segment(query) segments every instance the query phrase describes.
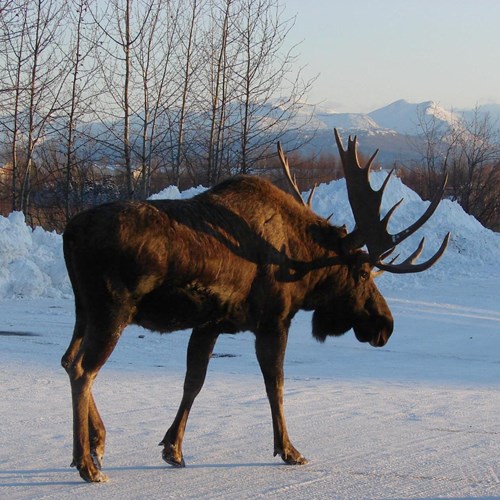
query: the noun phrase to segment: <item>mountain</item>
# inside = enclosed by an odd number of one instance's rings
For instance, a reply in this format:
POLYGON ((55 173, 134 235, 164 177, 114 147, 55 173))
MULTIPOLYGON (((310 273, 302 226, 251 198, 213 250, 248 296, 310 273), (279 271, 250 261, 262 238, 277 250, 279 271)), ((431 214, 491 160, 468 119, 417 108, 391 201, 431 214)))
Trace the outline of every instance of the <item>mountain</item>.
POLYGON ((321 108, 316 111, 312 123, 322 125, 318 128, 333 128, 333 127, 370 133, 395 133, 405 135, 419 135, 420 124, 422 121, 435 120, 437 125, 442 124, 452 124, 456 119, 456 115, 446 110, 433 101, 418 103, 411 103, 402 99, 368 113, 346 113, 328 112, 321 108))
POLYGON ((380 128, 380 125, 368 115, 359 113, 322 113, 314 115, 316 119, 328 128, 334 128, 332 127, 340 128, 362 130, 370 131, 370 130, 374 131, 380 128))
MULTIPOLYGON (((281 141, 289 150, 298 148, 305 155, 338 154, 333 135, 333 128, 338 128, 343 136, 356 135, 360 138, 360 151, 365 154, 370 154, 376 149, 380 150, 378 158, 383 163, 387 165, 398 162, 407 164, 421 157, 424 145, 422 134, 422 124, 426 123, 429 127, 456 125, 457 119, 463 117, 467 120, 474 120, 476 113, 487 113, 493 125, 500 126, 500 104, 487 104, 472 110, 462 110, 448 111, 433 101, 414 103, 401 99, 368 113, 342 112, 336 110, 346 108, 335 103, 326 102, 316 106, 302 102, 297 115, 279 104, 283 99, 277 99, 264 105, 259 105, 252 111, 256 120, 266 133, 282 133, 282 123, 286 122, 287 131, 279 137, 281 141), (277 119, 280 123, 274 126, 277 119)), ((87 124, 83 136, 99 138, 99 147, 88 153, 93 155, 90 159, 97 162, 103 159, 110 164, 120 163, 122 156, 122 146, 117 139, 123 126, 118 120, 115 124, 94 122, 87 124), (113 125, 116 129, 111 131, 113 125)), ((230 126, 241 119, 241 110, 238 103, 232 103, 233 108, 228 108, 227 126, 230 126)), ((142 125, 141 117, 134 117, 131 123, 132 142, 139 139, 142 125)), ((194 134, 198 134, 199 127, 209 127, 206 116, 194 113, 190 118, 196 126, 194 134)), ((194 147, 201 148, 198 140, 193 140, 194 147)), ((8 118, 0 117, 0 122, 8 123, 8 118)), ((4 139, 0 129, 0 142, 4 139)), ((175 110, 169 110, 175 114, 175 110)))
POLYGON ((336 153, 336 146, 333 137, 333 128, 338 128, 342 134, 357 135, 360 139, 360 151, 370 155, 377 147, 380 151, 378 159, 386 165, 396 162, 408 163, 420 157, 425 144, 422 135, 422 124, 430 127, 457 126, 457 120, 463 117, 467 120, 474 120, 474 113, 488 114, 493 125, 500 125, 500 105, 492 104, 481 106, 473 110, 465 110, 449 111, 432 100, 414 104, 402 99, 368 113, 337 113, 334 106, 319 106, 313 112, 306 127, 293 140, 300 142, 301 137, 306 137, 308 141, 300 148, 305 154, 336 153))
POLYGON ((411 103, 402 99, 367 114, 383 128, 389 129, 401 134, 414 135, 419 135, 422 121, 435 120, 436 125, 445 124, 451 124, 456 120, 454 114, 444 109, 434 102, 430 101, 419 103, 411 103))

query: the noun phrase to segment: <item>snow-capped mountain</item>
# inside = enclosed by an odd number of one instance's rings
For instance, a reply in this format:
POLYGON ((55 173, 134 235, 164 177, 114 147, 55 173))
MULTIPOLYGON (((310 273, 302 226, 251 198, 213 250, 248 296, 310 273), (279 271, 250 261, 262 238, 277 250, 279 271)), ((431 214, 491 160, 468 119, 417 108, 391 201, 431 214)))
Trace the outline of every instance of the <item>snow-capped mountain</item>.
MULTIPOLYGON (((319 152, 336 154, 336 148, 333 136, 333 128, 338 128, 342 134, 356 135, 360 137, 360 147, 363 153, 370 154, 377 148, 380 150, 379 159, 387 165, 396 161, 405 163, 420 157, 424 139, 422 137, 424 127, 440 127, 457 126, 457 122, 462 118, 469 120, 474 119, 474 113, 488 114, 492 124, 500 124, 500 105, 492 104, 478 107, 474 110, 461 110, 449 111, 432 100, 419 103, 412 103, 402 99, 368 113, 344 113, 336 112, 334 105, 325 106, 321 104, 314 109, 304 129, 299 132, 299 136, 307 136, 308 140, 301 147, 302 152, 318 154, 319 152)), ((304 108, 304 112, 311 113, 311 109, 304 108)))
POLYGON ((453 124, 456 120, 457 115, 445 109, 433 101, 418 103, 411 103, 402 99, 368 113, 345 113, 327 112, 320 107, 314 115, 315 120, 328 128, 336 127, 349 130, 376 133, 382 133, 410 135, 420 135, 422 121, 434 120, 439 124, 453 124))
POLYGON ((337 128, 353 129, 370 131, 379 129, 380 125, 368 115, 359 113, 322 113, 314 115, 316 119, 328 128, 336 127, 337 128))
POLYGON ((378 109, 368 114, 374 121, 384 128, 392 130, 401 134, 414 135, 418 135, 421 131, 421 125, 423 121, 433 120, 438 123, 453 124, 456 120, 456 115, 452 112, 446 110, 433 101, 429 101, 420 103, 411 103, 402 99, 386 106, 378 109))

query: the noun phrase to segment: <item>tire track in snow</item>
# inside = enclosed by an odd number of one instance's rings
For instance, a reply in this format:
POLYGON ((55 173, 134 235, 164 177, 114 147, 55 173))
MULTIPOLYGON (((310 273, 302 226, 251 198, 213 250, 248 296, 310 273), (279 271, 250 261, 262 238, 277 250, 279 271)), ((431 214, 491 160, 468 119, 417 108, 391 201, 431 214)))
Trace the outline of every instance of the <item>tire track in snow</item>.
POLYGON ((387 300, 392 303, 397 305, 398 308, 402 309, 406 306, 407 310, 411 312, 428 313, 438 315, 443 315, 462 318, 480 319, 485 321, 500 322, 500 311, 489 309, 467 307, 453 304, 418 301, 388 297, 387 300))

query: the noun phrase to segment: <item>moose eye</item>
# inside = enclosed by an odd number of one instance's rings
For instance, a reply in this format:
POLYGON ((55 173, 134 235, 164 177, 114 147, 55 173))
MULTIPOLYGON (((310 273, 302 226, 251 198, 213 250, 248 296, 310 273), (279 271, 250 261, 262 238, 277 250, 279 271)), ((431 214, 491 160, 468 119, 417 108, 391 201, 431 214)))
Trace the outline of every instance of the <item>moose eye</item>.
POLYGON ((368 279, 370 275, 371 274, 366 271, 362 270, 359 273, 359 277, 361 281, 364 281, 368 279))

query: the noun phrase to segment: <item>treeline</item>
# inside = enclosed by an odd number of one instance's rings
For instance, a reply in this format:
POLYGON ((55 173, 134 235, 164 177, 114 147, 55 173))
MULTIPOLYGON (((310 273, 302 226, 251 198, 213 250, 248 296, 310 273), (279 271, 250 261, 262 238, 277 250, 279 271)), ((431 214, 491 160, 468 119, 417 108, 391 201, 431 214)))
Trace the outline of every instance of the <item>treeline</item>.
POLYGON ((194 184, 212 185, 228 175, 257 172, 275 152, 275 141, 293 136, 293 130, 305 125, 301 106, 312 81, 303 81, 293 48, 285 41, 295 19, 286 17, 279 0, 74 0, 4 0, 0 5, 0 129, 0 198, 13 210, 20 210, 37 218, 40 207, 52 207, 58 225, 85 206, 111 198, 145 198, 160 185, 173 184, 181 187, 194 184))
POLYGON ((424 199, 430 199, 440 184, 444 175, 448 174, 448 183, 445 197, 459 203, 466 212, 472 215, 486 227, 500 232, 500 135, 499 124, 493 121, 488 113, 483 112, 477 107, 470 116, 457 116, 452 124, 439 121, 434 115, 418 115, 418 122, 421 133, 413 142, 414 149, 420 154, 420 158, 416 160, 412 164, 403 166, 401 173, 404 182, 417 192, 424 199))

